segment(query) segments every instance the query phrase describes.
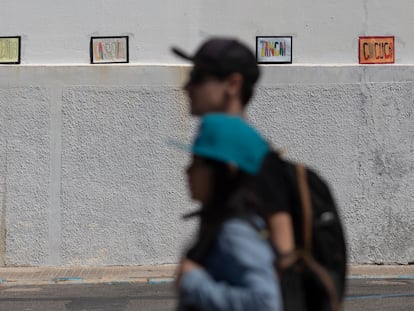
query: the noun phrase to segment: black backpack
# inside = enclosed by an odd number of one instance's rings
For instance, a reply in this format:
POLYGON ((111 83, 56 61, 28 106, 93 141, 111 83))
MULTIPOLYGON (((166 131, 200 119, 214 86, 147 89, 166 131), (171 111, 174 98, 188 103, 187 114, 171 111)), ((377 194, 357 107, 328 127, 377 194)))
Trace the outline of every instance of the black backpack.
POLYGON ((346 252, 345 241, 342 226, 334 200, 327 184, 318 174, 303 165, 284 160, 275 152, 270 152, 264 160, 257 182, 259 196, 263 202, 263 211, 266 215, 279 211, 288 211, 292 217, 293 229, 295 236, 295 251, 290 254, 277 258, 276 267, 279 275, 285 311, 299 311, 306 310, 325 311, 339 311, 344 296, 346 271, 346 252))

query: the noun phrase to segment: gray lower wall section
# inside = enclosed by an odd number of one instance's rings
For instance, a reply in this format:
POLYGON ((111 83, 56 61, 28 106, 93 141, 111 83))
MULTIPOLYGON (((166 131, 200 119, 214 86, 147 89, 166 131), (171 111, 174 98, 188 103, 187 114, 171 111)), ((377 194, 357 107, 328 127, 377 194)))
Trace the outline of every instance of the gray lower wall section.
POLYGON ((350 261, 356 263, 406 263, 414 261, 414 197, 413 193, 414 181, 414 110, 413 83, 391 82, 384 83, 329 85, 296 86, 268 88, 261 89, 251 113, 254 118, 254 122, 277 146, 286 147, 289 157, 307 163, 318 171, 329 181, 339 203, 346 228, 350 261), (269 103, 269 98, 278 98, 273 105, 267 104, 264 110, 260 109, 263 103, 269 103))
POLYGON ((186 155, 174 152, 166 144, 166 139, 179 133, 187 133, 188 117, 179 109, 183 102, 182 94, 172 87, 80 87, 67 87, 63 92, 62 111, 62 143, 61 202, 62 238, 61 259, 63 264, 153 264, 169 262, 175 262, 181 239, 187 233, 183 230, 180 216, 187 204, 183 173, 186 155))
POLYGON ((18 265, 30 264, 35 265, 42 265, 48 252, 47 246, 48 234, 47 217, 48 207, 48 191, 50 179, 50 147, 49 137, 50 103, 45 89, 41 87, 29 87, 25 88, 11 87, 0 89, 0 103, 1 109, 0 120, 1 128, 0 132, 1 192, 1 220, 0 225, 1 235, 1 263, 5 264, 12 263, 18 265))
MULTIPOLYGON (((189 67, 175 66, 127 66, 0 66, 0 265, 60 266, 79 265, 138 265, 176 263, 183 247, 193 234, 194 223, 181 221, 181 215, 195 207, 189 201, 183 172, 189 159, 188 155, 171 147, 167 140, 172 138, 189 143, 197 122, 189 117, 185 95, 180 91, 189 67)), ((286 148, 288 157, 307 163, 318 171, 329 181, 337 199, 346 229, 350 261, 354 263, 409 263, 414 261, 414 81, 414 66, 264 66, 262 79, 254 100, 248 111, 248 117, 276 147, 286 148)))

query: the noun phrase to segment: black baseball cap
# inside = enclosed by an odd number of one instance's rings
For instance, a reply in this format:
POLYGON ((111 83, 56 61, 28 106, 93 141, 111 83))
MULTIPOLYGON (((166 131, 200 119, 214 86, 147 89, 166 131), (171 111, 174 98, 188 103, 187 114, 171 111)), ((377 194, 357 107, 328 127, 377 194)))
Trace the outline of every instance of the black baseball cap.
POLYGON ((260 73, 254 54, 247 46, 235 39, 229 38, 211 38, 203 43, 193 56, 187 54, 180 49, 175 47, 172 48, 172 52, 181 57, 194 63, 194 68, 190 77, 190 82, 196 82, 204 76, 209 75, 220 78, 224 78, 233 73, 238 72, 242 74, 246 82, 253 84, 258 80, 260 73))

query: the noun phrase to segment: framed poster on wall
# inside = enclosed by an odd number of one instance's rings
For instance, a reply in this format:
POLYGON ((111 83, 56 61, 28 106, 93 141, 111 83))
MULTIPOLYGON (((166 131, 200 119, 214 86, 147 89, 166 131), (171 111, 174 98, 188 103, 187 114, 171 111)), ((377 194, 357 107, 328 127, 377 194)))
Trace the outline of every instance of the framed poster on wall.
POLYGON ((110 36, 108 37, 91 37, 90 46, 90 54, 91 64, 117 63, 129 63, 129 36, 110 36))
POLYGON ((0 37, 0 64, 20 64, 21 44, 21 37, 19 36, 8 36, 6 37, 0 37))
POLYGON ((395 42, 394 36, 363 36, 359 38, 359 64, 391 64, 395 63, 395 42))
POLYGON ((292 36, 256 36, 256 60, 258 64, 288 64, 292 63, 292 36))

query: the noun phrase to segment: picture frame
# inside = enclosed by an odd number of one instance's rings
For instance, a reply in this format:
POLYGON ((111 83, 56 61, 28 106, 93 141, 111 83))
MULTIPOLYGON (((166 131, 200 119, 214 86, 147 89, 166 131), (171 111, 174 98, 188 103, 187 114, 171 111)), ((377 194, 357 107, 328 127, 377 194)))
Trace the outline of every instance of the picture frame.
POLYGON ((358 40, 358 58, 359 64, 395 64, 395 36, 360 36, 358 40))
POLYGON ((0 64, 20 64, 21 62, 21 36, 0 36, 0 64))
POLYGON ((98 37, 91 37, 90 44, 90 60, 91 64, 104 64, 125 63, 129 63, 129 36, 100 36, 98 37))
POLYGON ((293 52, 292 51, 292 36, 256 36, 256 62, 259 64, 291 64, 293 52))

